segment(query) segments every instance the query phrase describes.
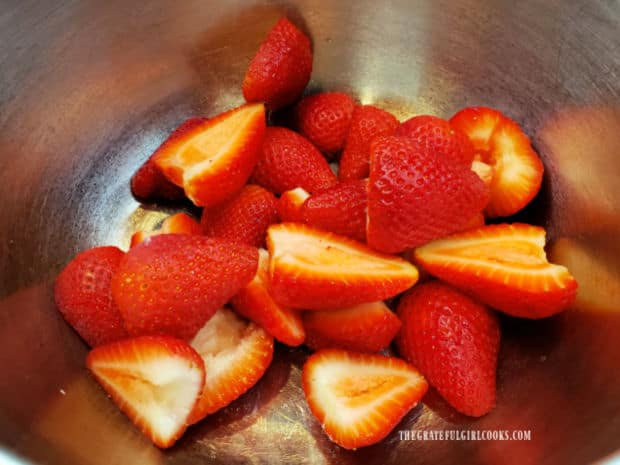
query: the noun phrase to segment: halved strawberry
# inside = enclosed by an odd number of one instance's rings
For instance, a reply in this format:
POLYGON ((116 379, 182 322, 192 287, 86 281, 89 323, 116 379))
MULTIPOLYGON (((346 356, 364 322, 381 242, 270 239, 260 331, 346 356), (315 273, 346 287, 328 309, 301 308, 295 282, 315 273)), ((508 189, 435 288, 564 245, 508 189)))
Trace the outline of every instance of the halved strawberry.
POLYGON ((183 133, 175 132, 152 156, 153 161, 166 177, 175 184, 183 188, 188 198, 197 206, 213 206, 226 200, 236 193, 245 184, 258 160, 266 126, 264 105, 259 103, 245 105, 223 113, 189 129, 183 133))
POLYGON ((368 179, 342 182, 312 195, 306 200, 301 209, 301 216, 302 222, 334 233, 344 235, 363 242, 366 238, 367 200, 368 194, 368 179))
POLYGON ((87 356, 86 365, 110 397, 135 425, 159 447, 168 449, 181 436, 189 424, 189 418, 193 411, 205 382, 205 367, 202 359, 187 343, 171 337, 163 336, 144 336, 139 338, 127 339, 95 348, 87 356))
POLYGON ((190 343, 202 358, 208 375, 188 423, 192 424, 226 406, 250 389, 262 376, 272 361, 273 355, 273 338, 258 325, 242 319, 230 310, 221 307, 196 335, 190 343))
POLYGON ((232 243, 218 238, 181 234, 164 234, 154 236, 130 250, 123 258, 112 279, 112 294, 124 321, 125 327, 130 335, 164 334, 186 339, 191 338, 220 307, 250 282, 256 272, 258 261, 257 249, 248 245, 232 243))
POLYGON ((324 92, 304 97, 295 107, 295 117, 297 128, 306 137, 321 151, 329 155, 339 152, 344 146, 351 122, 352 117, 356 104, 352 97, 342 92, 324 92))
POLYGON ((181 212, 170 216, 163 220, 160 228, 150 231, 136 231, 131 237, 130 248, 134 247, 145 240, 149 237, 160 234, 190 234, 199 235, 203 233, 199 223, 193 218, 185 213, 181 212))
POLYGON ((470 294, 492 307, 514 316, 534 319, 547 317, 567 309, 576 297, 577 283, 565 267, 549 263, 545 254, 545 230, 541 227, 516 223, 490 225, 460 233, 427 244, 415 250, 415 258, 428 272, 470 294))
POLYGON ((482 211, 488 200, 488 188, 469 167, 449 160, 417 146, 415 142, 403 137, 392 136, 376 138, 371 145, 371 157, 368 199, 367 241, 370 246, 383 252, 396 253, 462 229, 472 217, 482 211))
POLYGON ((370 144, 373 139, 379 136, 388 136, 393 134, 399 124, 398 120, 393 115, 386 111, 371 105, 358 105, 354 110, 349 131, 339 163, 339 180, 366 179, 369 174, 370 144))
MULTIPOLYGON (((131 179, 130 184, 131 191, 134 196, 139 199, 163 199, 174 200, 183 199, 185 196, 183 189, 174 184, 168 180, 154 163, 150 157, 134 174, 131 179)), ((182 126, 178 131, 185 130, 182 126)), ((202 119, 195 119, 202 122, 202 119)), ((193 125, 193 120, 189 120, 193 125)))
POLYGON ((326 160, 314 145, 304 137, 291 130, 280 127, 268 127, 266 131, 261 156, 252 175, 252 182, 262 186, 276 194, 280 194, 286 191, 300 187, 310 193, 333 186, 337 183, 337 179, 326 160))
POLYGON ((354 240, 305 225, 292 223, 277 224, 268 228, 267 243, 270 255, 270 293, 279 304, 294 308, 309 310, 324 310, 345 307, 390 298, 409 288, 416 282, 418 275, 417 269, 408 262, 399 257, 381 254, 354 240))
POLYGON ((301 209, 304 203, 310 194, 302 188, 296 188, 285 192, 279 197, 277 208, 279 217, 281 222, 302 222, 301 213, 301 209))
POLYGON ((417 404, 427 391, 429 385, 416 369, 402 360, 394 357, 345 351, 337 349, 325 349, 314 353, 308 358, 302 370, 302 380, 304 392, 310 409, 321 425, 330 440, 346 449, 355 449, 377 443, 388 435, 404 416, 417 404))
POLYGON ((461 110, 449 120, 452 125, 467 134, 474 145, 477 158, 493 167, 493 175, 490 187, 490 199, 484 213, 490 217, 508 216, 517 212, 527 205, 536 195, 540 188, 544 169, 540 159, 532 147, 528 138, 517 123, 496 110, 484 107, 472 107, 461 110))
POLYGON ((395 135, 406 137, 414 141, 420 150, 428 150, 445 159, 456 163, 460 163, 466 166, 470 166, 474 158, 474 148, 467 135, 459 129, 452 126, 450 122, 435 116, 427 115, 419 115, 411 118, 400 125, 395 131, 395 135))
POLYGON ((254 322, 262 327, 277 340, 290 346, 297 346, 304 342, 305 333, 301 318, 298 312, 289 308, 282 306, 275 302, 268 291, 269 277, 269 253, 263 249, 259 249, 259 265, 256 275, 248 285, 232 298, 230 303, 238 313, 254 322))
POLYGON ((56 279, 54 291, 54 297, 58 309, 65 319, 88 344, 93 347, 127 337, 120 312, 112 297, 111 284, 112 278, 125 254, 119 248, 110 246, 93 248, 82 252, 72 259, 61 272, 56 279))
POLYGON ((402 328, 397 338, 397 345, 402 356, 417 367, 426 378, 453 407, 464 414, 477 417, 488 413, 495 405, 497 360, 500 342, 500 328, 497 318, 490 310, 448 285, 437 281, 431 281, 415 287, 399 301, 398 314, 402 321, 402 328))
POLYGON ((312 52, 309 38, 291 23, 288 19, 283 16, 270 31, 264 40, 250 63, 244 79, 242 87, 244 98, 249 102, 265 102, 270 109, 274 110, 292 103, 301 95, 310 78, 312 67, 312 52))
POLYGON ((388 347, 398 332, 401 326, 400 319, 381 301, 366 303, 342 309, 308 312, 303 313, 303 324, 306 331, 306 345, 315 350, 326 348, 337 348, 362 352, 378 352, 388 347))
POLYGON ((225 238, 233 242, 244 243, 258 247, 264 243, 265 235, 268 226, 277 221, 277 200, 272 193, 257 185, 245 185, 238 194, 228 201, 218 206, 204 209, 201 218, 201 225, 205 236, 225 238))

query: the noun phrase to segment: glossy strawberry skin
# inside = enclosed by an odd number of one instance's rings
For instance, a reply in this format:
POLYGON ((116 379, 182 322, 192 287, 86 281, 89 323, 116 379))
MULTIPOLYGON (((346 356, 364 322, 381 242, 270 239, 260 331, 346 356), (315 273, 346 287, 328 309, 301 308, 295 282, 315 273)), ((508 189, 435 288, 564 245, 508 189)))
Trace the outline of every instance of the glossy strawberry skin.
POLYGON ((295 110, 296 125, 300 132, 306 137, 322 152, 329 154, 337 153, 343 149, 350 127, 353 113, 356 105, 354 100, 349 95, 339 92, 324 92, 304 97, 298 104, 295 110))
POLYGON ((122 316, 127 330, 132 335, 164 334, 187 340, 192 337, 218 309, 251 280, 256 272, 258 261, 258 249, 242 244, 236 244, 217 238, 180 234, 165 234, 152 237, 130 250, 124 257, 112 280, 112 294, 122 316))
POLYGON ((405 138, 393 136, 374 139, 371 149, 371 161, 369 182, 367 240, 370 246, 382 252, 395 253, 417 246, 460 229, 475 215, 483 209, 488 200, 488 189, 478 176, 468 168, 451 162, 428 152, 419 150, 415 143, 405 138))
POLYGON ((278 209, 278 215, 281 222, 294 222, 298 223, 303 222, 301 214, 302 207, 304 203, 308 198, 311 195, 302 188, 297 188, 295 189, 289 190, 283 193, 278 200, 277 211, 278 209))
POLYGON ((249 102, 265 102, 270 109, 274 110, 290 104, 300 97, 310 78, 313 58, 310 41, 307 36, 298 29, 286 18, 281 18, 270 31, 264 40, 250 63, 244 79, 242 87, 244 98, 249 102))
POLYGON ((343 152, 340 159, 338 177, 342 181, 367 178, 369 174, 370 150, 370 144, 373 139, 380 136, 391 136, 399 125, 398 119, 386 111, 371 105, 357 105, 353 113, 350 128, 346 140, 343 152))
POLYGON ((493 409, 496 399, 496 376, 500 337, 500 328, 497 318, 490 310, 448 285, 437 281, 432 281, 417 286, 404 296, 399 303, 397 312, 402 322, 402 328, 397 338, 397 345, 402 356, 419 369, 429 382, 455 409, 467 415, 476 417, 484 415, 493 409))
POLYGON ((170 182, 161 172, 153 162, 149 159, 140 167, 132 177, 130 183, 131 191, 134 196, 141 200, 161 199, 176 200, 182 199, 185 197, 183 189, 170 182))
POLYGON ((467 135, 458 129, 451 126, 449 122, 436 116, 426 115, 422 115, 413 117, 401 124, 395 131, 395 135, 409 138, 414 141, 420 150, 429 151, 435 153, 438 157, 443 157, 447 160, 469 167, 474 159, 474 148, 467 135))
POLYGON ((264 242, 267 226, 278 221, 277 200, 272 193, 257 185, 246 185, 237 195, 227 202, 219 206, 204 209, 201 218, 202 231, 206 236, 223 238, 233 242, 237 242, 260 247, 264 242))
POLYGON ((275 194, 281 194, 286 191, 300 187, 308 192, 313 193, 337 184, 337 178, 320 152, 304 137, 288 129, 279 127, 269 127, 266 131, 261 155, 252 175, 252 182, 262 186, 275 194))
POLYGON ((58 309, 65 319, 91 347, 122 339, 128 336, 123 324, 120 312, 112 298, 111 287, 112 276, 118 268, 124 254, 118 247, 97 247, 80 253, 65 267, 56 279, 54 291, 55 301, 58 309))
POLYGON ((338 234, 347 236, 359 241, 364 242, 366 238, 367 195, 368 180, 354 180, 340 183, 330 188, 321 191, 309 197, 304 203, 301 210, 301 218, 304 223, 338 234))

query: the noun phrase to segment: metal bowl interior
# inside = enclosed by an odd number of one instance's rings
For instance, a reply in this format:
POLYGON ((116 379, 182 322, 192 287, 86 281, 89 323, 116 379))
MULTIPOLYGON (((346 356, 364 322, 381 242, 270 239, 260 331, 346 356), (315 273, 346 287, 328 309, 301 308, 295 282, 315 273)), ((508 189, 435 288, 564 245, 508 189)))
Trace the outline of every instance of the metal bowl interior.
POLYGON ((310 0, 294 2, 211 1, 85 2, 32 0, 5 3, 0 14, 0 254, 2 274, 0 290, 0 445, 18 461, 52 464, 167 463, 360 463, 583 464, 603 459, 620 446, 620 350, 620 249, 617 238, 620 227, 620 33, 620 6, 617 2, 428 0, 383 2, 310 0), (311 33, 316 56, 310 89, 348 90, 363 103, 375 103, 403 118, 420 112, 448 116, 463 106, 483 104, 499 108, 523 124, 544 161, 546 170, 543 191, 519 218, 547 227, 550 257, 570 267, 581 285, 576 308, 542 322, 502 318, 503 338, 499 368, 497 409, 479 420, 458 415, 433 393, 400 423, 396 430, 531 430, 530 441, 406 441, 396 431, 378 445, 350 453, 329 442, 305 406, 298 378, 306 352, 278 347, 277 358, 257 387, 227 408, 194 427, 170 451, 160 451, 130 425, 87 374, 83 363, 86 347, 55 311, 52 296, 53 276, 79 251, 103 243, 127 247, 129 234, 179 206, 138 204, 129 193, 128 178, 176 125, 189 116, 213 114, 242 103, 240 87, 246 65, 269 27, 284 13, 311 33))

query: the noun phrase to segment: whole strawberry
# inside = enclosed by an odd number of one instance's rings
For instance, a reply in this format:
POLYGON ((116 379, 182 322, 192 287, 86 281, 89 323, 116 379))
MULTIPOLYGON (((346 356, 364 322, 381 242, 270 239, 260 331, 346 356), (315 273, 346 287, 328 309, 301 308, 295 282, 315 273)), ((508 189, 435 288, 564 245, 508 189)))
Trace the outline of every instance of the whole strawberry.
POLYGON ((351 124, 342 155, 339 164, 339 180, 345 180, 360 179, 367 178, 369 174, 370 144, 375 137, 392 135, 400 123, 393 115, 386 111, 371 105, 358 105, 353 112, 351 124))
POLYGON ((402 323, 402 328, 396 340, 401 355, 420 370, 431 385, 435 387, 445 400, 461 413, 476 417, 484 415, 494 408, 496 397, 496 374, 500 337, 500 330, 497 318, 490 310, 450 286, 437 281, 432 281, 415 287, 401 299, 397 311, 402 323))
POLYGON ((265 134, 261 155, 252 175, 251 181, 277 194, 281 194, 288 190, 300 187, 311 193, 333 186, 337 184, 337 178, 320 152, 307 139, 291 130, 280 127, 267 127, 265 134))
POLYGON ((306 137, 321 151, 327 154, 333 154, 342 150, 348 133, 356 103, 349 95, 338 92, 325 92, 304 97, 298 104, 295 111, 296 124, 300 132, 306 137))
POLYGON ((301 95, 310 78, 312 67, 312 53, 310 40, 286 18, 281 18, 267 35, 256 54, 250 63, 244 79, 242 88, 244 96, 247 102, 265 102, 270 109, 274 110, 292 103, 301 95))
POLYGON ((425 150, 420 150, 416 143, 406 138, 393 136, 376 138, 371 145, 371 157, 369 182, 367 238, 369 245, 380 251, 392 253, 400 252, 462 229, 474 216, 482 211, 488 200, 488 188, 480 178, 467 167, 425 150))
POLYGON ((256 248, 219 239, 195 235, 177 234, 164 234, 151 237, 131 249, 122 259, 112 280, 112 294, 124 321, 125 327, 131 335, 164 334, 188 340, 193 336, 213 314, 254 277, 258 263, 258 252, 256 248))
POLYGON ((58 309, 65 319, 89 345, 93 347, 127 337, 119 311, 112 298, 111 287, 112 276, 118 268, 124 253, 116 247, 98 247, 81 252, 64 268, 57 278, 55 285, 55 301, 58 309))
POLYGON ((233 242, 244 243, 258 247, 264 243, 266 231, 269 225, 277 221, 277 200, 271 192, 257 185, 246 185, 233 199, 219 206, 204 209, 201 218, 201 225, 205 236, 225 238, 233 242))

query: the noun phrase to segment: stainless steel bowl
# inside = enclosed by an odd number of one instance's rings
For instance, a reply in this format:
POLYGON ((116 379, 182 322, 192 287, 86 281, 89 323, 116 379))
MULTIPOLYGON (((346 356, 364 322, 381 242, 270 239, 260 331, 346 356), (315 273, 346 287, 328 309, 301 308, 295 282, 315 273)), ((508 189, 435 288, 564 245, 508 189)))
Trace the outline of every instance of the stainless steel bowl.
POLYGON ((204 0, 129 2, 123 1, 5 0, 0 7, 0 264, 0 422, 1 464, 10 459, 51 464, 323 463, 514 464, 583 464, 603 459, 620 446, 620 245, 620 5, 617 1, 537 0, 520 1, 430 0, 380 2, 309 0, 295 2, 209 1, 204 0), (397 431, 380 444, 355 452, 344 451, 327 440, 305 406, 298 381, 305 352, 278 347, 278 356, 260 384, 243 398, 195 427, 170 451, 161 452, 131 426, 84 371, 85 346, 54 310, 51 288, 54 276, 77 251, 103 243, 127 246, 130 232, 155 220, 162 206, 140 205, 129 195, 128 177, 177 124, 189 116, 213 114, 241 103, 240 85, 249 60, 265 33, 283 13, 310 32, 316 50, 311 88, 349 90, 364 103, 376 103, 403 118, 418 112, 448 116, 463 106, 483 104, 499 108, 523 124, 544 160, 546 172, 542 193, 520 218, 543 224, 549 231, 549 255, 570 267, 581 285, 576 309, 545 321, 502 320, 504 336, 500 359, 498 405, 492 413, 478 420, 459 416, 432 393, 396 429, 531 430, 530 441, 405 441, 397 431))

